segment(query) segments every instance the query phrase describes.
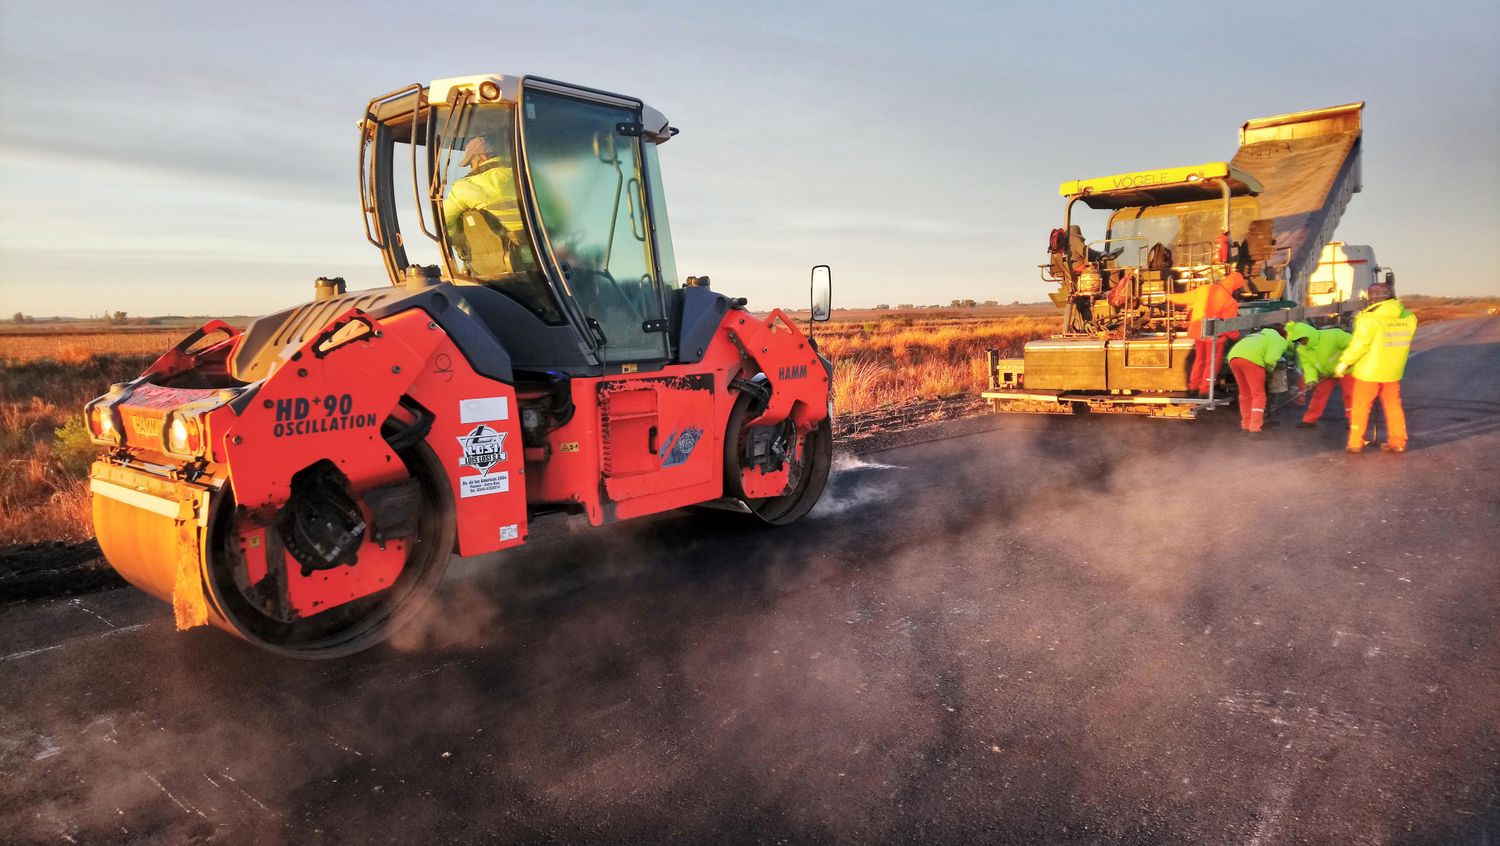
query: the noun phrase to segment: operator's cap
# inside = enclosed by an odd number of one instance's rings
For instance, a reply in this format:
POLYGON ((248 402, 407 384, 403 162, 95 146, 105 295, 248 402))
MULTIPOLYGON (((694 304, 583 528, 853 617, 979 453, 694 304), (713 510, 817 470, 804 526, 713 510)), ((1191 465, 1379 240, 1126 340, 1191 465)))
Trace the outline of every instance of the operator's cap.
POLYGON ((1394 298, 1394 294, 1393 287, 1389 284, 1381 282, 1377 282, 1370 285, 1368 289, 1368 301, 1373 304, 1394 298))
POLYGON ((475 136, 466 145, 463 158, 459 165, 465 167, 483 162, 491 156, 490 146, 486 138, 482 136, 475 136))

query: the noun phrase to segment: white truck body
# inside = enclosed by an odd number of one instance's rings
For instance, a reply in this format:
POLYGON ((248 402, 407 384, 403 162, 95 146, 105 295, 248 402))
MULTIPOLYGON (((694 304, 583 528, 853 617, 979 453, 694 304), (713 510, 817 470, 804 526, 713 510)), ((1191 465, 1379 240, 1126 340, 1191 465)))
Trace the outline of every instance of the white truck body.
POLYGON ((1365 298, 1369 286, 1380 279, 1383 269, 1377 265, 1373 248, 1366 245, 1354 245, 1332 240, 1324 246, 1317 265, 1310 277, 1306 306, 1319 306, 1365 298))

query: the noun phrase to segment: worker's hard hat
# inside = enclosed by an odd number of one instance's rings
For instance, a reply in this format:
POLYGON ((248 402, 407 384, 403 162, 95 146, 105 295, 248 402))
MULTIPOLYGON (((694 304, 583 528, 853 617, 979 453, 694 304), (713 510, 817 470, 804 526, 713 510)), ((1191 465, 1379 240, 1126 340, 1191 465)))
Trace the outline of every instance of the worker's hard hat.
POLYGON ((481 163, 492 155, 490 146, 486 138, 482 136, 476 136, 467 143, 460 165, 465 167, 481 163))
POLYGON ((1373 304, 1394 298, 1394 294, 1393 287, 1387 283, 1379 282, 1370 285, 1368 289, 1368 301, 1373 304))

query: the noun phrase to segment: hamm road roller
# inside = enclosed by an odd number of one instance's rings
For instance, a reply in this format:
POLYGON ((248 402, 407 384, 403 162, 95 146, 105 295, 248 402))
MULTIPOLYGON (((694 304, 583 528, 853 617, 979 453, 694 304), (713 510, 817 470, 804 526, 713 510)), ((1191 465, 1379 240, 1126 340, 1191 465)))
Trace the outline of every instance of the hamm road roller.
MULTIPOLYGON (((382 256, 391 285, 348 293, 341 278, 317 279, 313 301, 254 320, 241 332, 217 320, 192 333, 131 382, 118 384, 86 406, 86 421, 103 454, 90 470, 95 530, 106 559, 132 584, 172 604, 179 629, 210 623, 279 654, 317 659, 348 654, 381 641, 436 589, 451 555, 473 556, 524 544, 536 519, 548 514, 579 514, 595 525, 701 504, 730 508, 769 525, 789 523, 809 513, 823 490, 830 469, 832 365, 779 309, 759 318, 697 277, 678 282, 656 148, 679 131, 639 99, 542 78, 489 75, 414 84, 370 100, 359 123, 358 179, 365 235, 382 256), (425 238, 436 264, 417 263, 407 252, 425 238)), ((832 281, 825 265, 813 269, 811 318, 827 320, 832 281)))

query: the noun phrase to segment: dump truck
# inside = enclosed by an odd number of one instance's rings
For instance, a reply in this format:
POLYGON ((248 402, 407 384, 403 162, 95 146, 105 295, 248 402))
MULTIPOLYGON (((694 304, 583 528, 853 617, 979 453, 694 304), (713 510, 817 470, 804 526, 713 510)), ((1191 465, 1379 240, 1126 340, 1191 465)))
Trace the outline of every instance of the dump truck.
MULTIPOLYGON (((256 319, 241 332, 217 320, 193 332, 136 378, 87 403, 85 417, 102 453, 89 474, 95 532, 106 560, 133 585, 172 604, 179 628, 211 624, 272 652, 302 658, 331 658, 372 646, 414 615, 440 581, 451 555, 473 556, 521 546, 548 515, 578 515, 594 526, 702 504, 728 509, 765 525, 787 524, 809 513, 823 491, 831 464, 831 366, 809 335, 778 309, 761 318, 699 277, 678 280, 657 149, 679 132, 661 113, 638 98, 535 76, 481 75, 408 85, 369 100, 359 122, 358 183, 365 238, 381 255, 390 285, 352 292, 340 277, 319 278, 311 301, 256 319), (439 262, 425 265, 411 257, 424 235, 439 262)), ((812 274, 812 320, 828 319, 832 272, 820 265, 812 274)))
POLYGON ((1238 293, 1240 316, 1230 320, 1205 320, 1199 328, 1204 339, 1290 320, 1330 321, 1359 308, 1357 296, 1330 303, 1319 302, 1310 284, 1349 199, 1362 188, 1360 162, 1363 102, 1245 121, 1239 131, 1239 149, 1231 160, 1134 172, 1062 183, 1063 225, 1051 232, 1041 278, 1057 288, 1048 296, 1062 311, 1062 332, 1026 344, 1020 359, 989 353, 989 388, 982 394, 996 411, 1065 414, 1088 412, 1139 414, 1188 420, 1228 402, 1217 360, 1209 369, 1214 376, 1206 393, 1189 384, 1194 348, 1186 311, 1175 297, 1239 272, 1246 284, 1238 293), (1088 238, 1073 216, 1080 205, 1105 212, 1101 237, 1088 238))

